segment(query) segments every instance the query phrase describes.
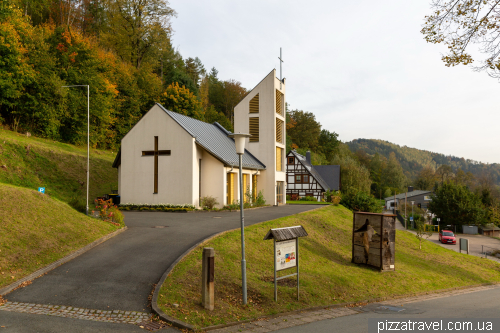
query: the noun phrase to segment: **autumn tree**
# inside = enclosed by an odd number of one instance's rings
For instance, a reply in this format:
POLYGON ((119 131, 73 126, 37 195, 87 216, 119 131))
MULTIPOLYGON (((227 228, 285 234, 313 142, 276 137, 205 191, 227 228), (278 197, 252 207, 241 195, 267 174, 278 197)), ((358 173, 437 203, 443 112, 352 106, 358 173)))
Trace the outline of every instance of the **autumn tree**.
POLYGON ((453 174, 451 166, 443 164, 437 168, 436 173, 438 179, 441 183, 441 185, 445 183, 447 181, 452 178, 453 174))
POLYGON ((490 76, 500 78, 500 41, 498 37, 500 33, 500 2, 496 0, 433 0, 431 4, 433 13, 425 18, 425 23, 421 32, 425 37, 426 41, 432 43, 443 43, 448 49, 448 53, 441 57, 447 66, 466 65, 472 64, 474 60, 472 53, 476 50, 469 50, 474 44, 484 56, 480 61, 479 65, 473 66, 475 70, 486 70, 490 76))
POLYGON ((204 120, 204 112, 201 106, 201 103, 195 95, 183 86, 181 87, 178 83, 174 83, 169 85, 164 93, 160 97, 160 102, 166 109, 191 117, 200 120, 204 120))

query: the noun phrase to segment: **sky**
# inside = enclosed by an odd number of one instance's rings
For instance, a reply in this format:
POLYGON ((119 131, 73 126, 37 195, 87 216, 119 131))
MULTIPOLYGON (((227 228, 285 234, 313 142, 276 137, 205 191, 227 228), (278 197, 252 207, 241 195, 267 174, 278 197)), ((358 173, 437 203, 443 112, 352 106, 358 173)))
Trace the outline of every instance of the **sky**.
POLYGON ((339 134, 339 139, 345 142, 360 138, 385 140, 396 144, 488 163, 500 163, 500 115, 497 97, 500 90, 500 83, 483 72, 475 72, 468 66, 446 67, 440 58, 446 51, 445 46, 426 43, 420 31, 426 15, 431 15, 430 1, 373 0, 341 1, 282 1, 268 0, 236 1, 212 0, 208 1, 170 0, 170 5, 177 13, 177 17, 172 19, 173 34, 172 43, 184 57, 199 57, 207 70, 215 66, 220 80, 234 79, 241 82, 243 87, 251 89, 275 67, 279 78, 279 54, 281 46, 284 63, 282 74, 286 79, 286 100, 290 108, 312 112, 323 128, 339 134))

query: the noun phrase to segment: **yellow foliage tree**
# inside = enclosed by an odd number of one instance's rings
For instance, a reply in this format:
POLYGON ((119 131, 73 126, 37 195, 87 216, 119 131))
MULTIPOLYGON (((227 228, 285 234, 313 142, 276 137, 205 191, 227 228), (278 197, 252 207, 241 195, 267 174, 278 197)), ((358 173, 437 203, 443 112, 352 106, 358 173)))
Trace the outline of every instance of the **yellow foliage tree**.
POLYGON ((204 112, 202 106, 202 104, 194 94, 188 89, 184 86, 179 86, 178 82, 174 82, 167 87, 165 92, 160 96, 160 102, 166 109, 191 117, 200 120, 204 120, 204 112))

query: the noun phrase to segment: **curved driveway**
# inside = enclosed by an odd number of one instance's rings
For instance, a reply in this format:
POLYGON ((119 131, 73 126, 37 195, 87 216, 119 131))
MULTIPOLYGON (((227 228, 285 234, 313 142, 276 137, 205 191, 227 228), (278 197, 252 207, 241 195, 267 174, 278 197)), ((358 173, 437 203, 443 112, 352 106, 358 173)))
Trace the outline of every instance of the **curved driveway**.
MULTIPOLYGON (((60 305, 99 310, 151 311, 147 308, 148 298, 153 288, 167 268, 188 249, 202 240, 219 232, 240 227, 239 212, 210 212, 188 213, 142 212, 125 212, 125 219, 128 230, 101 244, 69 262, 51 271, 44 276, 34 280, 31 285, 14 291, 4 297, 9 301, 14 302, 60 305)), ((277 207, 269 207, 245 211, 245 225, 249 225, 318 208, 318 206, 300 205, 288 205, 277 207)), ((9 314, 0 310, 0 323, 2 317, 9 314)))

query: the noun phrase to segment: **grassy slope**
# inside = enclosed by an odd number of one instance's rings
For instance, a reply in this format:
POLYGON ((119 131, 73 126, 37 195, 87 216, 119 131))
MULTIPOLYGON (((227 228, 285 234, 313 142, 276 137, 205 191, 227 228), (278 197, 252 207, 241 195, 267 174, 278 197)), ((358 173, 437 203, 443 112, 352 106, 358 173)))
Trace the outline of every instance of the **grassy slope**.
MULTIPOLYGON (((381 273, 368 267, 351 263, 352 212, 341 206, 329 206, 313 211, 246 227, 246 252, 249 307, 241 306, 240 240, 239 231, 228 232, 199 247, 178 264, 161 288, 158 304, 165 313, 195 325, 204 326, 231 322, 298 309, 400 295, 404 295, 448 288, 494 282, 500 282, 500 265, 495 262, 451 251, 429 242, 424 242, 422 251, 418 250, 418 240, 409 233, 397 231, 395 272, 381 273), (303 225, 310 235, 300 240, 300 256, 301 288, 300 301, 296 300, 295 280, 288 282, 289 286, 278 286, 278 303, 273 301, 273 241, 262 241, 269 228, 303 225), (206 311, 201 306, 201 257, 202 247, 214 247, 216 254, 215 264, 216 270, 215 311, 206 311), (173 303, 181 304, 177 309, 173 303)), ((291 274, 290 270, 279 273, 281 275, 291 274)))
MULTIPOLYGON (((10 131, 0 129, 0 183, 5 183, 33 189, 40 187, 46 187, 46 193, 58 199, 69 203, 80 210, 85 207, 87 154, 86 147, 78 147, 71 145, 33 137, 29 137, 10 131)), ((89 199, 91 203, 98 196, 109 193, 111 189, 117 189, 117 171, 111 167, 116 153, 91 149, 90 154, 90 194, 89 199)))
POLYGON ((109 233, 119 228, 118 227, 94 218, 90 218, 76 211, 66 204, 36 191, 0 183, 0 288, 49 264, 109 233))

